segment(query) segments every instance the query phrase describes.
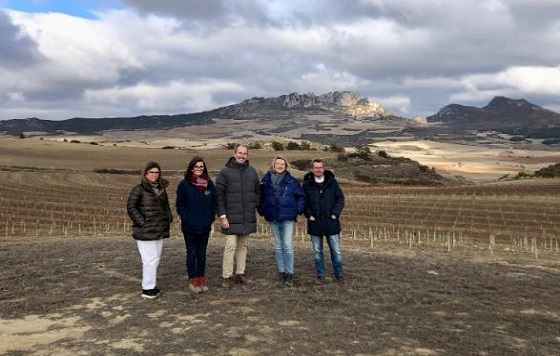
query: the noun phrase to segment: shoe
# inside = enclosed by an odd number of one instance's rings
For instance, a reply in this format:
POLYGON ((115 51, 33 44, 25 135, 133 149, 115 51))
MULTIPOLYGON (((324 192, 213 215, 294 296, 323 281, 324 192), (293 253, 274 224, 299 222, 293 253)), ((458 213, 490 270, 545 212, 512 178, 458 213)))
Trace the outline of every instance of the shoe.
POLYGON ((294 274, 290 273, 286 273, 285 275, 286 275, 284 283, 284 286, 289 287, 293 287, 294 284, 293 283, 294 274))
POLYGON ((143 288, 142 292, 141 297, 145 299, 155 299, 159 296, 160 292, 161 291, 157 288, 153 288, 155 289, 144 290, 143 288))
POLYGON ((201 277, 201 285, 200 285, 202 292, 207 292, 209 290, 208 285, 208 281, 207 277, 201 277))
POLYGON ((335 277, 335 281, 338 283, 336 284, 343 285, 345 284, 345 280, 343 276, 339 276, 341 277, 335 277))
POLYGON ((248 282, 248 281, 244 274, 236 274, 234 280, 236 284, 247 284, 248 282))
POLYGON ((225 288, 229 289, 233 287, 234 283, 235 283, 232 277, 228 277, 230 278, 224 278, 222 283, 222 287, 225 288))
POLYGON ((284 283, 286 279, 286 273, 284 272, 279 272, 279 281, 282 283, 284 283))
POLYGON ((326 282, 324 278, 325 277, 318 276, 320 277, 317 277, 316 281, 316 285, 320 287, 324 287, 326 286, 326 282))
POLYGON ((189 289, 194 293, 200 293, 202 290, 200 286, 200 277, 195 277, 193 278, 192 278, 189 284, 189 289))

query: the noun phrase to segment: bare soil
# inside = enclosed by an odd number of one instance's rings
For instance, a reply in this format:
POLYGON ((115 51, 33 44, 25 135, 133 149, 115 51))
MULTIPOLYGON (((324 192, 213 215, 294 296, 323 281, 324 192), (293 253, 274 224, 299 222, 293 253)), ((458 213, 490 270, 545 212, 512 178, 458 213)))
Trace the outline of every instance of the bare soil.
POLYGON ((485 257, 476 251, 454 251, 450 253, 390 247, 371 250, 346 239, 343 244, 347 280, 343 286, 330 280, 325 288, 314 284, 313 261, 307 241, 296 245, 296 285, 292 288, 281 287, 277 281, 271 241, 264 238, 252 238, 247 272, 252 283, 229 290, 221 287, 220 273, 223 241, 218 234, 211 241, 208 256, 210 292, 199 295, 189 293, 184 275, 184 243, 179 237, 166 241, 158 282, 163 294, 159 299, 148 301, 140 298, 140 263, 133 239, 126 236, 99 237, 75 239, 20 239, 0 246, 0 355, 62 355, 66 354, 119 355, 147 354, 160 355, 188 354, 209 355, 302 355, 319 354, 358 355, 558 355, 560 350, 560 264, 559 260, 535 261, 528 257, 509 255, 485 257))

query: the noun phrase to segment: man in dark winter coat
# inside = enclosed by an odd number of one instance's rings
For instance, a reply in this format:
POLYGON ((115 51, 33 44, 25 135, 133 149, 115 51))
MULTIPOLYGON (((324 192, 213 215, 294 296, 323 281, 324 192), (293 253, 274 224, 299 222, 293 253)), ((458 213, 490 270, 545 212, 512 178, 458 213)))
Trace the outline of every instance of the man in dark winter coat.
POLYGON ((141 183, 135 186, 130 192, 127 204, 127 212, 133 223, 133 237, 136 241, 143 265, 142 282, 142 297, 150 299, 155 298, 160 294, 156 284, 157 271, 162 253, 163 239, 169 238, 172 215, 169 205, 166 189, 169 183, 161 177, 161 168, 157 162, 148 162, 145 168, 141 183))
POLYGON ((338 281, 343 281, 343 273, 342 258, 340 244, 340 234, 341 230, 340 221, 340 216, 344 207, 344 195, 334 175, 331 171, 325 169, 323 160, 313 160, 312 167, 312 172, 305 174, 303 187, 305 196, 305 215, 308 220, 308 233, 311 237, 312 242, 317 276, 319 283, 324 283, 325 271, 323 252, 323 237, 326 237, 331 256, 335 279, 338 281))
POLYGON ((260 199, 260 184, 258 175, 255 169, 249 165, 248 156, 248 148, 244 145, 238 145, 234 151, 234 156, 230 158, 216 179, 216 186, 218 209, 222 230, 226 237, 223 260, 223 269, 224 287, 231 287, 234 282, 242 284, 246 283, 245 274, 246 259, 248 246, 248 235, 256 232, 257 222, 256 212, 260 199), (236 263, 235 278, 233 275, 234 263, 236 263))

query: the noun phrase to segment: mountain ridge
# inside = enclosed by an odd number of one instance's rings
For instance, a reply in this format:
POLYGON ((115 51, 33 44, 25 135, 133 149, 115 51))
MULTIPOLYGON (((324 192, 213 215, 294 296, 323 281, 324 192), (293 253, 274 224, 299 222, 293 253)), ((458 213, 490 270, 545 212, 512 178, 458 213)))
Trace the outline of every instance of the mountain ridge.
POLYGON ((88 134, 112 130, 167 129, 195 125, 211 124, 214 119, 246 119, 261 118, 267 115, 282 117, 301 113, 330 113, 342 115, 347 115, 357 118, 382 118, 385 114, 385 110, 380 104, 372 102, 356 93, 348 91, 332 91, 321 95, 292 93, 271 98, 255 97, 244 100, 240 103, 196 113, 169 115, 144 115, 129 117, 113 117, 91 118, 76 117, 64 120, 43 120, 35 117, 24 119, 15 119, 0 121, 0 131, 10 134, 19 134, 23 132, 44 132, 48 133, 69 132, 88 134))

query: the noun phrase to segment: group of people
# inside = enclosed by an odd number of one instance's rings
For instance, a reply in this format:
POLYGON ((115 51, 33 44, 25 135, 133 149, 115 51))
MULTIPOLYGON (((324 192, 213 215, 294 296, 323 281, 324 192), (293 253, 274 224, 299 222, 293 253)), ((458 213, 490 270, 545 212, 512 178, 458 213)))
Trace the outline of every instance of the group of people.
MULTIPOLYGON (((303 185, 289 173, 287 160, 281 157, 274 157, 270 170, 260 180, 256 171, 249 163, 247 145, 237 145, 234 154, 219 173, 214 183, 210 177, 204 158, 194 157, 188 165, 184 178, 177 187, 176 208, 179 217, 186 246, 186 266, 190 289, 196 293, 208 291, 208 280, 206 276, 206 251, 213 224, 217 215, 225 240, 222 265, 223 287, 228 288, 248 282, 245 274, 249 235, 257 232, 257 212, 265 218, 270 225, 275 241, 275 256, 280 280, 283 285, 292 286, 294 278, 294 259, 293 234, 298 215, 305 214, 314 255, 317 283, 323 285, 325 281, 325 269, 323 249, 323 238, 329 246, 335 281, 344 282, 340 238, 340 216, 344 207, 344 195, 332 171, 326 170, 324 162, 319 159, 313 160, 311 171, 304 176, 303 185)), ((136 242, 142 262, 142 297, 150 299, 157 298, 160 292, 157 286, 157 271, 162 254, 163 240, 170 237, 170 228, 173 218, 167 193, 169 182, 163 178, 160 165, 156 162, 150 162, 145 166, 141 183, 132 188, 128 198, 127 211, 133 223, 132 235, 136 242)))

